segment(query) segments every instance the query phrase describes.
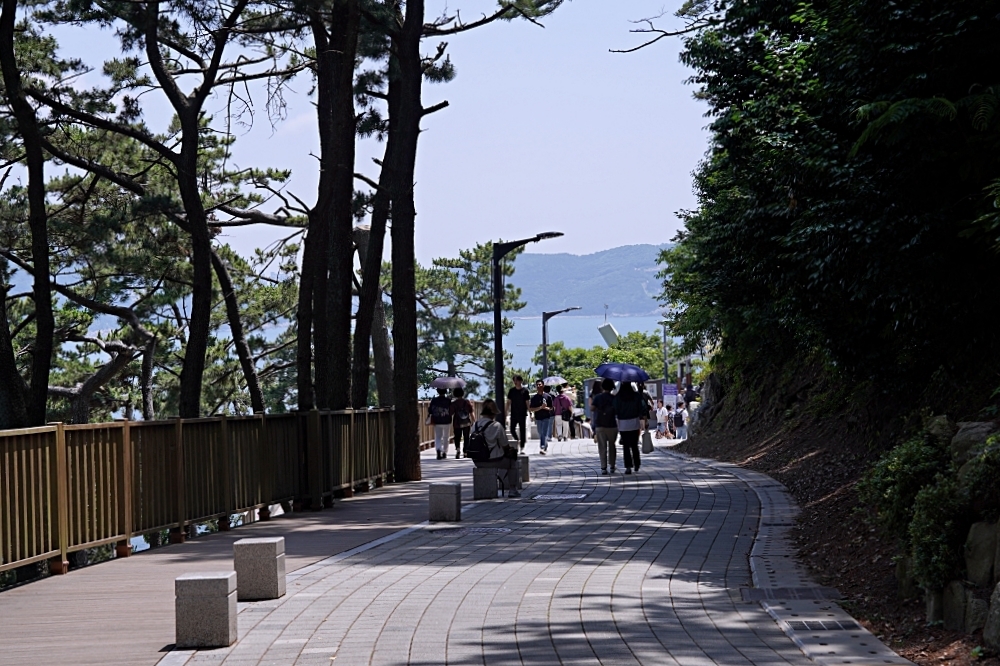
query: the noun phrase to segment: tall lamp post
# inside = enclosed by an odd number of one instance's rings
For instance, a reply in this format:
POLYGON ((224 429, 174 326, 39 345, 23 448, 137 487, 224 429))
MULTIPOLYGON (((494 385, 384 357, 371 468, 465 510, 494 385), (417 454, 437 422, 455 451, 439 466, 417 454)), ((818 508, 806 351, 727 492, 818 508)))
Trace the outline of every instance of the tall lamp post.
POLYGON ((560 310, 542 313, 542 355, 543 377, 549 377, 547 353, 547 321, 554 316, 567 312, 581 309, 581 306, 574 306, 560 310))
POLYGON ((513 250, 530 243, 563 236, 563 232, 544 232, 530 238, 506 242, 495 242, 492 247, 492 262, 494 317, 494 354, 495 376, 495 398, 497 406, 501 413, 501 423, 505 422, 505 403, 504 399, 502 331, 503 279, 500 263, 503 257, 513 250))

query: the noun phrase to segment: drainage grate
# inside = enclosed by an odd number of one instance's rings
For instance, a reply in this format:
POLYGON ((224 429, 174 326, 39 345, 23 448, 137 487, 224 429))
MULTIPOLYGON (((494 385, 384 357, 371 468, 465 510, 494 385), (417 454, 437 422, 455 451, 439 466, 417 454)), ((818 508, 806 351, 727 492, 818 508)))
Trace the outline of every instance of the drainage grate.
POLYGON ((588 494, 540 494, 542 495, 537 495, 532 499, 541 500, 559 500, 580 499, 585 498, 588 494))
POLYGON ((836 588, 813 586, 808 587, 740 588, 741 597, 745 601, 780 600, 787 600, 792 599, 796 600, 805 599, 813 600, 818 599, 839 599, 843 597, 836 588))
POLYGON ((431 530, 432 533, 441 535, 458 536, 474 533, 479 534, 489 534, 508 533, 512 530, 510 528, 488 527, 459 527, 457 528, 451 528, 431 530))
POLYGON ((838 631, 840 630, 853 631, 861 629, 860 625, 856 622, 852 621, 822 621, 817 620, 813 621, 788 621, 789 627, 794 631, 838 631))

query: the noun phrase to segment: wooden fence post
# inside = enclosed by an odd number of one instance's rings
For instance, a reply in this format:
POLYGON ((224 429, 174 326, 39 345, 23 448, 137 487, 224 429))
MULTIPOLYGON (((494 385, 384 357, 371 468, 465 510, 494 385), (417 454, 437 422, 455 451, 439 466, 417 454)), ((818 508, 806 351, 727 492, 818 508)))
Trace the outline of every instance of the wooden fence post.
POLYGON ((322 497, 324 472, 323 445, 321 415, 318 410, 314 409, 308 413, 307 439, 307 459, 309 486, 310 508, 314 510, 320 510, 324 507, 322 497))
POLYGON ((56 470, 55 487, 58 543, 59 547, 59 555, 49 560, 49 569, 51 574, 59 575, 68 573, 69 564, 68 560, 69 520, 68 497, 68 463, 64 427, 62 423, 53 423, 56 429, 56 470))
POLYGON ((269 504, 258 510, 259 521, 270 521, 270 504, 274 499, 275 476, 278 467, 274 458, 267 435, 267 415, 261 412, 258 437, 259 467, 262 476, 258 479, 261 499, 269 504))
POLYGON ((122 444, 118 474, 118 482, 122 495, 118 505, 119 519, 125 538, 116 544, 116 557, 129 557, 132 551, 130 541, 133 535, 133 525, 132 450, 129 420, 121 420, 121 438, 122 444))
POLYGON ((170 530, 169 543, 184 543, 186 539, 185 527, 186 523, 186 503, 184 461, 183 430, 183 420, 178 417, 175 422, 175 472, 176 494, 176 526, 170 530))
POLYGON ((229 531, 231 526, 231 516, 233 511, 232 464, 231 446, 227 418, 223 413, 220 417, 220 433, 219 437, 221 444, 222 491, 224 496, 223 501, 225 516, 219 519, 219 531, 229 531))

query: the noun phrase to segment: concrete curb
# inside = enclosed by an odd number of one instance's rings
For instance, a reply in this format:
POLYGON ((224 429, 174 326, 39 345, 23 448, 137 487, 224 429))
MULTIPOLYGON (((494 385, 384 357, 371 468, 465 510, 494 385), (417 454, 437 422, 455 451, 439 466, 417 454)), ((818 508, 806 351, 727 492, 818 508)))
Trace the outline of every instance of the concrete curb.
POLYGON ((799 510, 786 488, 771 477, 736 465, 665 450, 667 454, 690 460, 735 477, 746 484, 757 496, 761 507, 756 536, 748 559, 753 583, 758 601, 784 632, 810 659, 823 666, 892 664, 914 666, 911 662, 895 653, 829 597, 838 596, 835 590, 818 585, 797 559, 789 534, 799 510))

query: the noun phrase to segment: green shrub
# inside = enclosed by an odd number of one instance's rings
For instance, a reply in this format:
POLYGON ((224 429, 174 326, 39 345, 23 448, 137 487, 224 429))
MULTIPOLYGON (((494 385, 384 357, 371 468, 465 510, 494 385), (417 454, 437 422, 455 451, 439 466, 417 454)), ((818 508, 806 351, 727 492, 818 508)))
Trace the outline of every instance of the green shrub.
POLYGON ((859 485, 859 492, 862 502, 874 508, 876 521, 889 532, 901 539, 906 539, 914 510, 914 501, 921 489, 933 483, 937 474, 948 469, 950 459, 947 447, 924 434, 903 442, 885 454, 866 474, 859 485))
POLYGON ((908 529, 913 560, 914 577, 924 589, 939 589, 961 573, 963 566, 962 547, 971 522, 968 497, 952 474, 938 474, 933 483, 919 490, 913 502, 913 516, 908 529))
POLYGON ((973 511, 983 520, 994 521, 1000 518, 1000 437, 994 435, 988 439, 983 452, 971 459, 960 471, 959 476, 962 487, 968 494, 973 511))

